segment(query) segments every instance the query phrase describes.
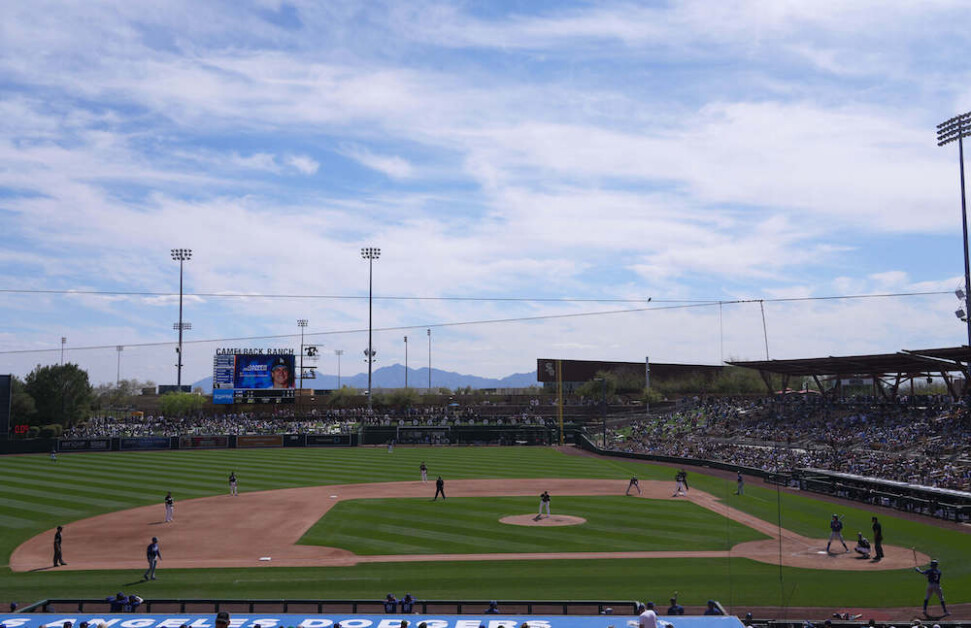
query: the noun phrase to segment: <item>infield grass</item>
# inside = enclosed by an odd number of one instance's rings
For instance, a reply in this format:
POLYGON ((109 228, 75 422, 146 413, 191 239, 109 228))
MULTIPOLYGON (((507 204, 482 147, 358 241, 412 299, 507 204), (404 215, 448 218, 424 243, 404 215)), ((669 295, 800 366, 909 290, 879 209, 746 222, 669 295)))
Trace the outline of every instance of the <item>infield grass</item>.
MULTIPOLYGON (((572 560, 371 564, 338 568, 282 568, 167 570, 163 560, 157 582, 138 582, 139 571, 12 573, 6 565, 12 550, 28 538, 58 525, 65 525, 64 549, 67 562, 71 555, 70 523, 90 516, 150 504, 159 504, 169 489, 178 500, 225 493, 229 471, 236 470, 242 492, 327 484, 418 480, 418 464, 425 460, 433 477, 458 478, 616 478, 621 496, 632 473, 643 479, 673 480, 674 469, 627 460, 568 455, 546 448, 398 448, 390 455, 383 448, 226 450, 63 454, 55 464, 43 455, 1 457, 0 466, 0 602, 15 600, 22 604, 49 597, 104 597, 120 590, 152 598, 383 598, 388 591, 411 593, 425 599, 666 599, 672 590, 680 591, 682 603, 701 606, 711 596, 734 605, 777 605, 785 595, 788 604, 808 606, 897 606, 921 603, 925 583, 914 571, 843 572, 785 568, 740 559, 572 560)), ((751 483, 742 497, 732 496, 734 481, 704 476, 688 468, 690 485, 712 493, 737 508, 775 524, 781 511, 782 527, 817 538, 826 538, 831 513, 845 514, 848 537, 858 530, 869 532, 870 513, 861 507, 837 507, 806 495, 782 493, 751 483)), ((971 534, 881 515, 887 543, 917 549, 941 559, 948 602, 971 602, 971 534)), ((522 512, 534 512, 536 499, 527 499, 522 512)), ((666 501, 663 515, 679 521, 666 501)), ((725 525, 722 518, 717 538, 725 539, 725 525)))
POLYGON ((533 514, 537 508, 538 499, 521 497, 452 498, 439 502, 422 499, 364 499, 339 502, 305 534, 299 543, 343 548, 360 555, 505 553, 548 552, 607 552, 668 550, 726 550, 736 543, 767 538, 758 532, 691 503, 617 497, 556 496, 554 512, 585 518, 582 525, 542 527, 503 524, 498 519, 511 515, 533 514))

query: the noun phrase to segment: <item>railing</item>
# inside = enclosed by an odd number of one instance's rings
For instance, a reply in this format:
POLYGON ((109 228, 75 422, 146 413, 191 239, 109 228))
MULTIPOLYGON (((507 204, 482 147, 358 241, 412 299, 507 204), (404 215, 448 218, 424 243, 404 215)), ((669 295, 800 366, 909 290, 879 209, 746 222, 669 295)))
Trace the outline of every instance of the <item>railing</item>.
MULTIPOLYGON (((344 613, 357 614, 386 614, 381 600, 253 600, 199 599, 155 599, 143 601, 136 613, 187 613, 208 614, 223 611, 239 613, 285 613, 326 614, 344 613)), ((600 615, 609 612, 619 615, 636 615, 637 601, 551 601, 497 600, 503 615, 600 615)), ((109 612, 111 603, 103 599, 59 598, 42 600, 20 610, 21 613, 58 613, 73 612, 97 615, 109 612)), ((484 614, 490 601, 474 600, 424 600, 415 602, 414 610, 423 614, 484 614)))

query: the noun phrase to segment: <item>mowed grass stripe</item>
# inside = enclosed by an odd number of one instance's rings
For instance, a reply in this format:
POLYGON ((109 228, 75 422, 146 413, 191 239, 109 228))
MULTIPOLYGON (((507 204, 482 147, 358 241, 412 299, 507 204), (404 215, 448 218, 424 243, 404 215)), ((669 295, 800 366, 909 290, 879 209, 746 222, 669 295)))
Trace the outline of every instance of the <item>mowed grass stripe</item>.
MULTIPOLYGON (((128 502, 106 499, 100 497, 96 498, 88 496, 79 497, 74 495, 52 490, 48 491, 26 488, 16 483, 0 479, 0 492, 11 495, 20 495, 33 498, 37 501, 51 503, 74 503, 78 501, 94 506, 113 509, 127 508, 128 502)), ((59 484, 53 483, 44 483, 54 488, 61 488, 59 484)))
POLYGON ((340 547, 361 554, 416 552, 416 547, 422 547, 420 553, 495 553, 537 551, 625 551, 665 549, 723 549, 729 546, 726 529, 732 532, 733 542, 768 537, 734 522, 726 523, 724 518, 688 502, 667 502, 619 497, 581 497, 565 496, 557 499, 558 512, 584 517, 587 524, 564 527, 528 527, 503 524, 499 520, 502 516, 531 514, 536 504, 535 498, 513 497, 458 498, 436 503, 419 499, 371 499, 340 502, 306 533, 300 543, 340 547))

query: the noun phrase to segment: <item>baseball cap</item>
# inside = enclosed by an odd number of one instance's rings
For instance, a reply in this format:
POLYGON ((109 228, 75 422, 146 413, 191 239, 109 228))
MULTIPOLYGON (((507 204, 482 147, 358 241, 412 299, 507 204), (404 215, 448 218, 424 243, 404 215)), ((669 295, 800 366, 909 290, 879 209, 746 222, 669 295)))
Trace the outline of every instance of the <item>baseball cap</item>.
POLYGON ((158 541, 157 537, 152 537, 152 542, 153 542, 157 543, 158 541))
POLYGON ((286 360, 282 357, 277 357, 273 362, 271 367, 271 371, 281 367, 289 368, 286 360))
POLYGON ((216 616, 216 623, 230 623, 230 616, 228 612, 224 611, 220 611, 216 616))

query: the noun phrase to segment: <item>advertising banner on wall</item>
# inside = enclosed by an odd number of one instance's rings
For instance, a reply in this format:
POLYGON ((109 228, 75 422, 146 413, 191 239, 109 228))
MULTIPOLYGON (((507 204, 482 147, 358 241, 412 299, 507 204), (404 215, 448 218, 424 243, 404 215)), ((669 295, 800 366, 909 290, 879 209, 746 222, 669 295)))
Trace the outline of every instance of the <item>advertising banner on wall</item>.
POLYGON ((228 447, 228 436, 182 436, 179 440, 179 449, 208 448, 224 448, 228 447))
POLYGON ((171 439, 168 437, 127 437, 120 439, 120 449, 125 450, 167 449, 171 449, 171 439))
POLYGON ((349 435, 339 434, 306 434, 306 442, 307 446, 326 446, 345 445, 349 443, 349 435))
POLYGON ((237 448, 277 447, 283 446, 283 435, 242 435, 236 437, 236 444, 237 448))
POLYGON ((111 447, 111 443, 108 437, 103 439, 74 439, 68 440, 62 439, 58 441, 58 450, 62 452, 73 451, 108 451, 111 447))

